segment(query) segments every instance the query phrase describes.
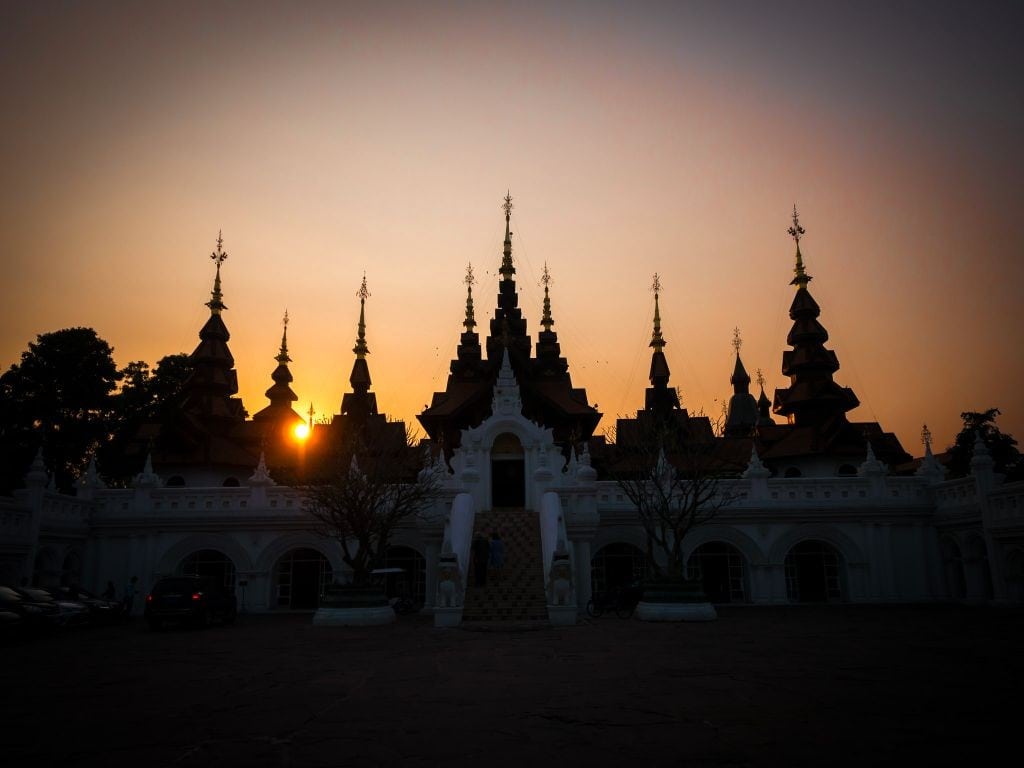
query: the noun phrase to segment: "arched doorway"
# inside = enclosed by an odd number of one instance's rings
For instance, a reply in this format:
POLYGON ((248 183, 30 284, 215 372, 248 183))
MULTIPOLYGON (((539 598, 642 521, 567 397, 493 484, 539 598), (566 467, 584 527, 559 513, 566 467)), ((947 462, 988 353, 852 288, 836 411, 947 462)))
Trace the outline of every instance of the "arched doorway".
POLYGON ((942 539, 941 545, 943 565, 947 594, 952 600, 963 600, 966 596, 966 579, 961 550, 955 540, 947 537, 942 539))
POLYGON ((403 546, 391 546, 386 552, 384 562, 384 568, 402 568, 402 573, 387 574, 385 581, 386 593, 388 597, 409 597, 416 603, 421 605, 425 602, 426 586, 426 559, 412 548, 403 546))
POLYGON ((640 549, 628 543, 612 543, 603 547, 593 555, 591 563, 592 593, 598 595, 612 589, 626 586, 645 577, 647 572, 647 564, 646 557, 640 549))
POLYGON ((841 564, 841 557, 837 549, 824 541, 809 540, 800 542, 791 549, 785 560, 785 571, 788 597, 790 601, 802 603, 839 601, 843 599, 841 564))
POLYGON ((223 553, 218 550, 207 549, 195 552, 184 558, 178 566, 177 575, 193 575, 208 578, 211 582, 223 585, 229 591, 234 591, 236 579, 236 569, 234 563, 223 553))
POLYGON ((696 549, 690 556, 687 569, 689 578, 700 581, 704 591, 710 601, 714 603, 746 602, 746 575, 743 555, 733 546, 724 542, 707 542, 696 549))
POLYGON ((278 562, 274 571, 274 607, 296 610, 315 610, 319 605, 320 597, 332 580, 334 574, 326 557, 318 551, 310 548, 301 548, 289 551, 278 562))
POLYGON ((525 507, 525 464, 523 447, 518 437, 510 433, 503 433, 496 438, 491 449, 491 479, 492 507, 525 507))
POLYGON ((975 599, 991 600, 994 594, 991 571, 987 553, 987 547, 985 542, 978 534, 970 537, 967 546, 967 573, 971 590, 970 598, 975 599))

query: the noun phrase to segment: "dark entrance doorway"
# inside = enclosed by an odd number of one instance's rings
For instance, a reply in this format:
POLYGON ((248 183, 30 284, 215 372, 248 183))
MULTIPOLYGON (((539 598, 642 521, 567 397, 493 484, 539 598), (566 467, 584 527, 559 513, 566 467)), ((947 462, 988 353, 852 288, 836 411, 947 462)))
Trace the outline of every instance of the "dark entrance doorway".
POLYGON ((843 598, 840 577, 840 557, 838 551, 829 544, 819 541, 803 541, 796 545, 788 554, 785 561, 785 572, 789 599, 794 602, 818 602, 839 601, 843 598))
POLYGON ((745 602, 745 581, 742 555, 736 548, 723 542, 707 542, 696 549, 690 557, 688 568, 688 577, 700 581, 703 589, 709 600, 714 603, 745 602))
POLYGON ((294 610, 311 610, 318 608, 320 596, 332 578, 332 570, 326 558, 320 552, 310 549, 297 549, 291 551, 278 562, 276 578, 277 606, 294 610))
POLYGON ((525 465, 522 445, 515 435, 505 433, 496 438, 492 447, 491 458, 492 507, 525 507, 525 465))

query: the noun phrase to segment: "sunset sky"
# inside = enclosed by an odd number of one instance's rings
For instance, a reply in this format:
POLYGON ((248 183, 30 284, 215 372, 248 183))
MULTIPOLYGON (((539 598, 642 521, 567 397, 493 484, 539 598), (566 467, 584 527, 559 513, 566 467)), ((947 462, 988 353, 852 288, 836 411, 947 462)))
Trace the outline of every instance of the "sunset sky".
POLYGON ((807 232, 802 244, 815 298, 842 366, 836 381, 853 388, 863 404, 850 418, 879 421, 918 456, 920 426, 927 421, 940 448, 952 441, 961 411, 1001 407, 1000 426, 1024 441, 1024 140, 1024 5, 1017 3, 207 3, 3 2, 0 6, 0 257, 4 261, 0 363, 6 369, 39 333, 89 325, 113 346, 118 365, 194 349, 214 274, 209 254, 223 229, 225 316, 245 404, 251 414, 264 406, 286 308, 299 412, 314 404, 319 418, 338 412, 352 363, 360 279, 367 272, 369 365, 381 409, 410 422, 443 384, 462 328, 466 263, 475 267, 477 320, 484 323, 494 309, 504 223, 500 203, 510 189, 518 286, 531 334, 539 327, 542 265, 551 268, 554 324, 573 377, 606 416, 598 431, 641 406, 650 358, 651 273, 660 272, 666 353, 686 408, 714 413, 731 393, 732 328, 740 326, 747 370, 763 367, 770 391, 787 383, 780 370, 792 293, 793 242, 786 233, 794 202, 807 232))

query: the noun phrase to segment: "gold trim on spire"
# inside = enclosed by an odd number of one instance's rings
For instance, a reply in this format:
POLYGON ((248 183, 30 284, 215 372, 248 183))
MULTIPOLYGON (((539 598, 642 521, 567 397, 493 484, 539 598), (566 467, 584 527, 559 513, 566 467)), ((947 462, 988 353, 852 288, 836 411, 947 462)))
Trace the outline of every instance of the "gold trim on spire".
POLYGON ((509 191, 505 196, 502 208, 505 213, 506 227, 501 268, 499 270, 503 280, 512 280, 515 270, 512 259, 510 221, 510 215, 513 208, 512 199, 509 191))
POLYGON ((361 286, 357 294, 360 300, 360 313, 358 325, 357 337, 353 351, 356 355, 357 359, 363 359, 369 352, 366 342, 365 335, 365 301, 372 294, 368 291, 365 271, 361 286))
POLYGON ((663 338, 661 327, 659 296, 662 286, 659 274, 654 273, 651 289, 654 293, 655 303, 655 307, 652 338, 649 346, 655 349, 656 352, 661 352, 667 343, 663 338))
POLYGON ((541 282, 544 288, 543 310, 541 324, 546 332, 550 332, 552 326, 554 321, 551 315, 551 310, 549 294, 549 287, 552 281, 548 267, 545 261, 541 282))
POLYGON ((205 304, 210 308, 212 314, 218 314, 227 308, 223 301, 223 296, 221 288, 221 277, 220 272, 221 264, 227 259, 228 255, 222 248, 223 244, 222 231, 219 230, 216 244, 218 249, 209 256, 216 264, 216 272, 210 301, 205 304))
POLYGON ((289 317, 287 309, 286 309, 282 320, 283 328, 282 338, 279 353, 274 359, 280 364, 285 364, 292 361, 288 354, 287 343, 287 328, 289 321, 289 317))
POLYGON ((476 282, 473 272, 472 264, 468 262, 464 282, 467 287, 467 294, 465 318, 463 323, 467 333, 473 333, 476 326, 472 293, 472 287, 476 282))
POLYGON ((796 265, 794 271, 795 276, 790 284, 798 286, 798 288, 806 288, 807 284, 812 278, 806 273, 800 249, 800 239, 805 234, 805 230, 800 224, 796 205, 794 204, 792 217, 793 225, 787 230, 790 235, 796 241, 796 265))

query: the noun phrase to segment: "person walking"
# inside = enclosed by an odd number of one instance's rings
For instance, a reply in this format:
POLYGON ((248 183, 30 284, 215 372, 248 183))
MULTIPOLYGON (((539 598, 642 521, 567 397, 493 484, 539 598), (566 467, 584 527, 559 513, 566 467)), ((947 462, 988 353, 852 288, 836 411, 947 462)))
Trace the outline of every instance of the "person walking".
POLYGON ((132 576, 125 588, 124 597, 124 612, 126 616, 131 617, 132 615, 134 600, 137 589, 138 576, 132 576))
POLYGON ((489 546, 489 562, 490 566, 495 572, 496 583, 500 583, 503 569, 505 562, 505 550, 504 543, 499 532, 496 529, 492 534, 489 546))
POLYGON ((487 573, 489 563, 490 551, 490 545, 486 537, 481 534, 477 534, 472 544, 472 549, 474 580, 475 586, 481 587, 486 585, 487 573))

